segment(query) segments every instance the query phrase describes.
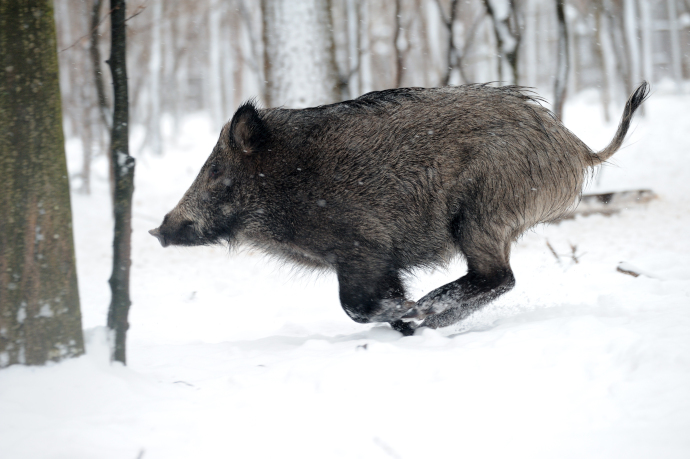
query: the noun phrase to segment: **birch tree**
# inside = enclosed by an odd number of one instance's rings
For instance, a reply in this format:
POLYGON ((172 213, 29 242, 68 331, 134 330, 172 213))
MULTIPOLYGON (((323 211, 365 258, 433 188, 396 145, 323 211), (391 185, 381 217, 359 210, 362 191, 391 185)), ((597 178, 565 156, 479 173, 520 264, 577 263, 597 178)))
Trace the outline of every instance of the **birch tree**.
POLYGON ((271 106, 282 106, 298 108, 330 103, 339 100, 338 77, 334 54, 329 0, 262 0, 264 48, 264 59, 266 86, 266 105, 271 106))

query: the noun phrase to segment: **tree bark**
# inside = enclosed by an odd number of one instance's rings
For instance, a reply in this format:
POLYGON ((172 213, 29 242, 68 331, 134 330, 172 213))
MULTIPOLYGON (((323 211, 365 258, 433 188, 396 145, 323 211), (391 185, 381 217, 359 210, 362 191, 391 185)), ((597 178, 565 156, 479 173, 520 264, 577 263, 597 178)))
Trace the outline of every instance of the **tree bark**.
POLYGON ((52 2, 48 0, 33 0, 19 1, 0 0, 0 196, 0 343, 0 368, 15 364, 37 365, 83 354, 83 340, 73 240, 70 195, 63 136, 54 15, 52 2))
POLYGON ((112 295, 108 316, 108 326, 113 333, 115 341, 113 359, 126 364, 126 333, 129 327, 128 314, 131 303, 129 293, 129 275, 130 271, 132 198, 134 183, 135 160, 129 155, 128 132, 129 117, 128 108, 128 94, 126 62, 125 0, 111 0, 112 45, 110 58, 108 62, 112 74, 114 90, 114 108, 111 141, 111 155, 115 170, 113 268, 109 281, 112 295))

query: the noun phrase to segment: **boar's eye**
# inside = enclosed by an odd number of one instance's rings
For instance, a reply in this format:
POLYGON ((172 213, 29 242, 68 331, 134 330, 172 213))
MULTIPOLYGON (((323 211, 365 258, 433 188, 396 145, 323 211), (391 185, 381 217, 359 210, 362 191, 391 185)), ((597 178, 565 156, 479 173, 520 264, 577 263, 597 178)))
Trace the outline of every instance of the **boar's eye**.
POLYGON ((212 179, 217 178, 220 174, 220 169, 217 164, 213 163, 215 164, 211 164, 211 166, 209 170, 209 177, 212 179))

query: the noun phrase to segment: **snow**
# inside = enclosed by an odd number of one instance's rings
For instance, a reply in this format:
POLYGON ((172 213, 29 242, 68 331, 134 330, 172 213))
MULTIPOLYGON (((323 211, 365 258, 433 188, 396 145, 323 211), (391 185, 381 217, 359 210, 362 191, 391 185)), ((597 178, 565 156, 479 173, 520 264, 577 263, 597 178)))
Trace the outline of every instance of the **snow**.
MULTIPOLYGON (((350 321, 339 306, 336 279, 332 274, 310 274, 275 263, 252 251, 229 255, 224 248, 163 249, 148 233, 177 202, 214 146, 217 134, 208 130, 209 121, 200 116, 189 118, 162 158, 147 154, 137 159, 133 230, 132 300, 127 365, 110 364, 106 324, 112 229, 105 158, 96 158, 92 196, 73 194, 74 229, 87 353, 82 357, 40 367, 13 366, 0 371, 0 456, 4 459, 57 458, 338 458, 426 458, 430 457, 515 458, 684 458, 690 456, 690 210, 689 115, 690 98, 657 90, 645 105, 646 115, 633 122, 633 133, 590 189, 598 191, 651 188, 660 198, 610 217, 592 215, 533 230, 515 245, 512 258, 517 288, 460 324, 443 330, 422 330, 406 338, 384 325, 361 325, 350 321), (626 275, 616 270, 620 263, 655 277, 626 275)), ((615 133, 615 124, 606 124, 592 94, 584 94, 566 106, 565 123, 594 149, 602 149, 615 133)), ((462 274, 465 265, 458 261, 446 271, 422 272, 409 282, 415 298, 462 274)), ((81 154, 78 141, 68 141, 70 167, 78 171, 81 154)))

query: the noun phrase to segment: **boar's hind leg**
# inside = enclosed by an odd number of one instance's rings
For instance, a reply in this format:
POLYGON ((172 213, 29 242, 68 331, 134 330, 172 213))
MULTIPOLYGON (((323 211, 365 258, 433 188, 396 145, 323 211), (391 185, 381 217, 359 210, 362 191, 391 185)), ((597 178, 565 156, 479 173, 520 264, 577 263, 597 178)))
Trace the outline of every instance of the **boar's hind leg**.
POLYGON ((419 325, 434 328, 446 327, 464 319, 491 301, 513 288, 515 281, 509 262, 511 238, 504 242, 499 238, 493 238, 486 232, 469 232, 467 228, 463 228, 462 234, 459 238, 460 247, 467 260, 468 268, 467 274, 459 279, 434 290, 418 301, 415 307, 426 319, 419 325))
POLYGON ((362 263, 350 263, 337 267, 341 305, 350 318, 359 323, 382 322, 392 322, 401 318, 415 303, 405 300, 405 290, 396 269, 369 260, 362 260, 362 263))

